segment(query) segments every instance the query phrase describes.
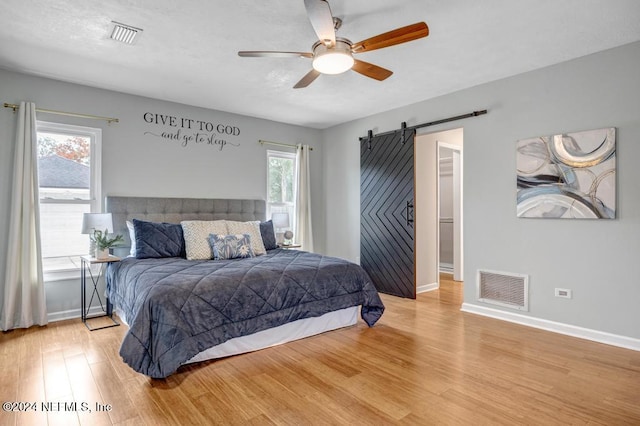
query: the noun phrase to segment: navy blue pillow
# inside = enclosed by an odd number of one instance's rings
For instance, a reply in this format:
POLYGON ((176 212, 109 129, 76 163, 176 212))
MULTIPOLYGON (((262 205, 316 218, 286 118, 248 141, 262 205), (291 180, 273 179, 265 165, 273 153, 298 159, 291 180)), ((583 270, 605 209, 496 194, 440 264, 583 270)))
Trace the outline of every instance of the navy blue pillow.
POLYGON ((133 222, 136 244, 136 258, 140 259, 145 258, 186 257, 186 250, 182 226, 177 224, 150 222, 134 219, 133 222))
POLYGON ((266 250, 269 250, 277 248, 277 245, 275 233, 272 220, 268 220, 268 221, 260 223, 260 230, 264 246, 266 250))

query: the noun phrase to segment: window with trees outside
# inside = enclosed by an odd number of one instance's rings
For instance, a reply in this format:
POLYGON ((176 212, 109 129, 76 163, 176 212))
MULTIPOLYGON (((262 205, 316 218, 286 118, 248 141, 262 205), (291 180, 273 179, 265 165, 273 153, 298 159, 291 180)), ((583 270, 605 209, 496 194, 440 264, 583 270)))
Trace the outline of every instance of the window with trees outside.
POLYGON ((80 256, 87 254, 89 250, 89 235, 81 234, 83 213, 100 212, 100 175, 101 129, 38 121, 37 126, 39 195, 40 199, 40 233, 45 281, 76 277, 80 268, 80 256))
POLYGON ((289 214, 290 222, 289 227, 285 228, 276 229, 276 232, 282 232, 295 229, 295 221, 296 181, 297 165, 295 153, 276 151, 267 150, 268 164, 267 195, 267 219, 271 218, 274 213, 278 213, 285 212, 289 214))

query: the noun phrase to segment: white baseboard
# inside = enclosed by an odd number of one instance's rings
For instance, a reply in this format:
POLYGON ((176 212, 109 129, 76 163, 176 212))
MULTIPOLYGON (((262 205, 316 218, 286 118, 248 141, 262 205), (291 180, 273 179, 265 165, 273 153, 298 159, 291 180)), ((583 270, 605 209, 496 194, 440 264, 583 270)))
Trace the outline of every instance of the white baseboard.
POLYGON ((637 351, 640 351, 640 339, 617 335, 605 332, 547 320, 524 315, 467 303, 462 303, 461 311, 493 318, 531 327, 579 338, 637 351))
MULTIPOLYGON (((54 322, 66 320, 70 319, 81 318, 81 309, 79 308, 77 309, 48 313, 47 316, 48 322, 54 322)), ((100 306, 94 306, 89 309, 88 316, 92 316, 97 315, 105 313, 100 306)))
POLYGON ((436 290, 439 288, 439 284, 436 282, 437 283, 433 283, 421 285, 417 285, 416 288, 416 294, 418 294, 431 291, 436 290))
POLYGON ((453 264, 447 263, 440 263, 439 268, 439 272, 442 273, 449 273, 453 274, 454 268, 453 269, 453 264))

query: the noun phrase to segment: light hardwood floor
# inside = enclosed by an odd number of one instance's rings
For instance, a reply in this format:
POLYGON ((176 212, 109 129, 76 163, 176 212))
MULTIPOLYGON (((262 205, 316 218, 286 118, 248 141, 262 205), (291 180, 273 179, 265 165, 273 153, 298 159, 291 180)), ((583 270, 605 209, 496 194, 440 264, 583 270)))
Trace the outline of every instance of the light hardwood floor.
POLYGON ((0 413, 0 425, 43 425, 272 424, 371 424, 543 424, 640 424, 640 353, 459 312, 462 285, 445 279, 439 291, 419 295, 416 301, 383 296, 387 309, 379 323, 373 328, 359 325, 254 353, 185 367, 165 380, 153 380, 134 372, 121 361, 117 353, 126 326, 90 332, 77 320, 54 323, 46 327, 2 333, 0 337, 0 401, 36 402, 37 411, 0 413), (42 402, 75 402, 79 411, 65 411, 64 405, 48 407, 57 411, 43 412, 42 402), (111 405, 111 411, 96 411, 96 403, 111 405))

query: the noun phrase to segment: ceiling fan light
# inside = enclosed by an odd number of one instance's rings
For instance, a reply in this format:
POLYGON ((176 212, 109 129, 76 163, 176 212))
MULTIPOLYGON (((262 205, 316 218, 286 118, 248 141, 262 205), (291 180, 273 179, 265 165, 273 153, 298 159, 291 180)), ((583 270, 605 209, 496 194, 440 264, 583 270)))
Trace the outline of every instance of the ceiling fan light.
POLYGON ((340 52, 332 52, 331 51, 315 57, 312 64, 314 69, 324 74, 339 74, 348 71, 354 65, 354 60, 351 55, 340 52))
POLYGON ((354 59, 351 52, 351 43, 347 40, 338 38, 335 45, 331 47, 327 47, 324 43, 318 42, 313 46, 314 56, 312 65, 315 70, 324 74, 339 74, 351 69, 354 64, 354 59))

